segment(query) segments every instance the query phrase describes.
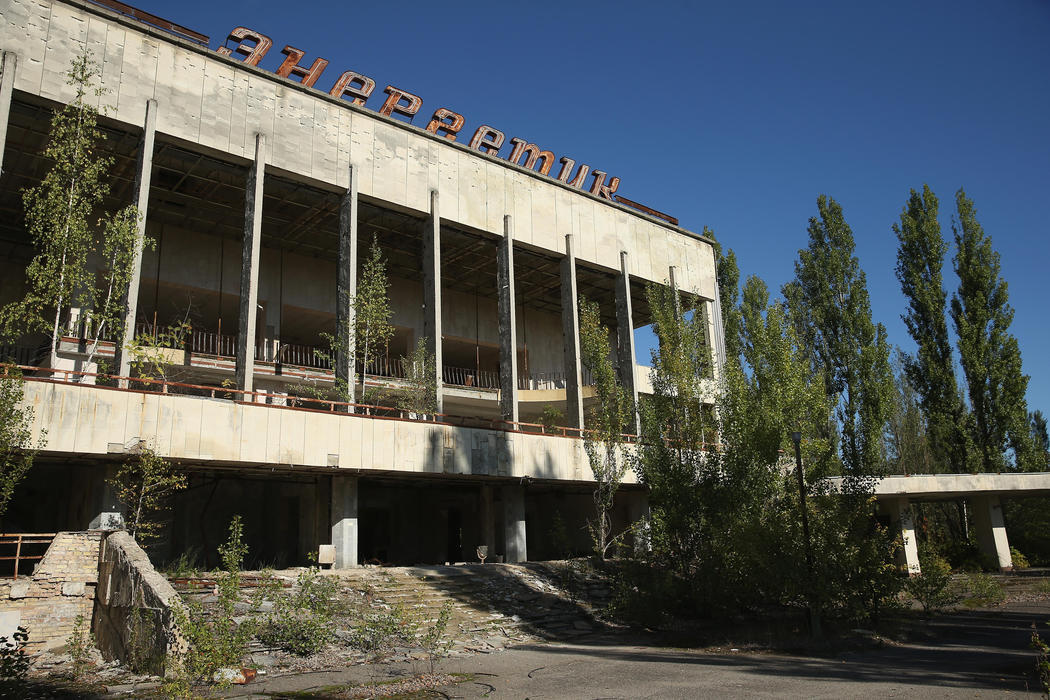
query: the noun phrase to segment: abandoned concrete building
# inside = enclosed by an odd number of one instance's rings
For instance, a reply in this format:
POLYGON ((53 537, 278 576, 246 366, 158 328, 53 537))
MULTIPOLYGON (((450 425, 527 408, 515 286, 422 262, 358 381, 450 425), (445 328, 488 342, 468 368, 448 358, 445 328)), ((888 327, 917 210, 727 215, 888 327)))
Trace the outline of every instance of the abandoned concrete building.
MULTIPOLYGON (((145 445, 189 474, 189 487, 176 496, 161 557, 212 556, 234 514, 243 516, 252 564, 302 565, 322 545, 335 545, 335 564, 477 561, 477 545, 510 562, 588 550, 593 481, 580 434, 592 392, 580 356, 577 296, 596 301, 610 330, 621 383, 636 396, 650 391, 649 372, 635 347, 635 330, 650 324, 646 284, 673 284, 707 314, 716 372, 721 334, 712 244, 666 217, 614 194, 619 181, 587 167, 562 158, 562 178, 549 174, 555 155, 485 126, 455 139, 463 117, 441 108, 428 129, 405 118, 420 107, 404 90, 361 99, 369 79, 354 73, 344 91, 325 91, 338 72, 322 76, 291 48, 286 71, 265 71, 254 56, 271 40, 239 27, 231 36, 235 50, 210 49, 207 37, 109 0, 7 0, 0 9, 0 155, 0 304, 20 298, 33 246, 25 227, 21 191, 39 182, 50 166, 42 155, 52 113, 73 98, 65 74, 84 46, 100 65, 105 149, 114 157, 108 210, 135 203, 144 214, 141 226, 156 245, 141 252, 128 300, 127 337, 155 338, 173 325, 182 329, 178 344, 165 350, 169 369, 155 381, 137 380, 131 354, 105 341, 89 363, 89 310, 67 309, 60 352, 52 358, 47 337, 32 336, 3 351, 26 368, 26 395, 43 448, 2 524, 6 532, 52 532, 102 526, 119 510, 105 478, 145 445), (317 352, 350 316, 360 268, 375 240, 387 262, 395 332, 385 352, 367 363, 317 352), (419 416, 324 399, 336 376, 366 375, 368 388, 390 392, 405 384, 405 357, 423 337, 434 356, 439 415, 419 416), (99 359, 111 362, 114 386, 95 382, 99 359), (558 428, 540 425, 544 410, 561 412, 558 428)), ((646 511, 645 491, 629 473, 614 506, 617 531, 646 511)))

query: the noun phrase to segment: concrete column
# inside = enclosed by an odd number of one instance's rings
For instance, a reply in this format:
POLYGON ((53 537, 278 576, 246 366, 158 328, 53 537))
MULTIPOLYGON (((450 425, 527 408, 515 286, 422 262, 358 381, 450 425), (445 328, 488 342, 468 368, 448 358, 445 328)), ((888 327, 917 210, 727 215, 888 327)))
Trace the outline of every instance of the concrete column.
POLYGON ((633 319, 627 251, 620 251, 621 271, 616 284, 616 302, 618 345, 618 359, 620 380, 634 406, 633 423, 633 433, 640 434, 640 421, 637 408, 638 402, 638 395, 635 377, 635 367, 636 361, 633 328, 633 319))
POLYGON ((480 488, 480 520, 481 544, 488 546, 489 561, 495 561, 496 545, 494 513, 493 508, 493 491, 491 485, 482 485, 480 488))
POLYGON ((259 266, 261 243, 261 224, 265 169, 265 135, 256 133, 254 161, 247 177, 245 205, 245 224, 242 248, 242 267, 240 283, 240 312, 236 362, 236 388, 246 391, 253 391, 254 359, 258 297, 259 266))
POLYGON ((424 246, 423 255, 424 321, 424 334, 427 339, 428 351, 433 355, 436 374, 435 380, 437 401, 437 413, 443 413, 442 304, 439 194, 437 190, 431 190, 430 195, 431 211, 428 224, 428 228, 423 237, 424 246))
POLYGON ((527 560, 526 528, 524 498, 524 487, 519 484, 511 484, 503 486, 502 493, 504 512, 505 545, 504 550, 506 563, 519 563, 527 560))
POLYGON ((1002 514, 1001 504, 998 496, 989 494, 977 496, 973 500, 974 522, 978 543, 982 553, 998 566, 1001 571, 1009 571, 1013 569, 1012 558, 1005 525, 1002 514))
MULTIPOLYGON (((347 190, 342 197, 340 209, 337 272, 337 287, 336 332, 340 334, 340 341, 346 344, 346 353, 336 353, 334 370, 336 379, 346 382, 349 402, 353 403, 356 399, 355 359, 356 355, 355 313, 353 302, 356 295, 358 256, 358 169, 351 164, 349 168, 349 182, 347 190)), ((351 406, 349 412, 355 412, 351 406)))
POLYGON ((497 276, 498 298, 498 323, 500 358, 500 412, 504 420, 517 422, 519 417, 518 408, 516 320, 513 251, 513 239, 512 216, 504 215, 504 235, 498 246, 497 276))
POLYGON ((566 417, 568 426, 582 429, 584 425, 582 390, 582 367, 579 327, 579 317, 578 292, 573 241, 572 235, 565 235, 565 256, 561 262, 561 299, 564 355, 564 369, 566 376, 566 417))
POLYGON ((641 554, 651 550, 651 541, 649 535, 649 518, 650 510, 647 492, 642 491, 626 493, 627 498, 629 524, 633 529, 633 546, 636 553, 641 554))
POLYGON ((918 555, 916 534, 914 528, 913 515, 908 498, 896 498, 883 501, 892 522, 891 527, 899 528, 902 538, 903 545, 896 555, 898 567, 910 576, 922 573, 918 555))
POLYGON ((117 468, 111 464, 98 470, 98 475, 91 490, 93 504, 91 508, 91 519, 88 525, 88 529, 116 530, 124 528, 125 522, 122 507, 117 496, 116 490, 110 482, 116 475, 117 468))
POLYGON ((2 167, 9 121, 9 116, 17 65, 17 55, 11 51, 4 51, 0 57, 0 176, 3 172, 2 167))
MULTIPOLYGON (((139 151, 133 191, 139 218, 136 227, 136 234, 131 271, 127 288, 124 292, 125 315, 122 335, 115 348, 117 355, 115 364, 118 376, 127 377, 131 370, 131 357, 125 350, 126 343, 134 339, 138 297, 141 279, 142 258, 151 179, 156 127, 157 102, 152 99, 147 100, 142 139, 139 151)), ((120 380, 120 387, 127 388, 127 380, 120 380)))
POLYGON ((332 543, 335 549, 335 562, 332 568, 341 569, 358 566, 358 478, 354 476, 333 475, 331 490, 331 521, 332 543))

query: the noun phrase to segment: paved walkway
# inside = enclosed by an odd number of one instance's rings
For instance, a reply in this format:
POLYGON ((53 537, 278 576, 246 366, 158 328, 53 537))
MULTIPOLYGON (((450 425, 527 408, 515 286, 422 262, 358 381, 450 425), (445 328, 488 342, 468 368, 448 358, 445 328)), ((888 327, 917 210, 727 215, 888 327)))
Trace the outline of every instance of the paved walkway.
MULTIPOLYGON (((475 680, 445 689, 440 697, 471 698, 681 698, 714 697, 920 697, 925 698, 1037 695, 1033 684, 1034 653, 1027 647, 1033 621, 1043 625, 1049 616, 1045 605, 994 612, 966 612, 938 618, 918 628, 908 643, 864 650, 797 655, 754 653, 715 653, 631 644, 622 638, 595 638, 585 643, 535 645, 445 662, 443 671, 475 674, 475 680)), ((327 686, 368 680, 368 669, 360 667, 339 672, 272 679, 236 690, 231 694, 278 698, 289 691, 318 690, 327 686)), ((407 673, 408 668, 389 667, 387 674, 407 673)))

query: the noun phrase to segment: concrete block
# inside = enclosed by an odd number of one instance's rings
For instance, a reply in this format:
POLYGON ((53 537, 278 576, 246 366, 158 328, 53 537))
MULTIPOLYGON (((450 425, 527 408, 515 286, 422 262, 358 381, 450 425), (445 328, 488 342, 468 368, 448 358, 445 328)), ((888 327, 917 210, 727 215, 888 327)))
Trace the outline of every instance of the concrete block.
POLYGON ((10 599, 23 599, 27 597, 31 581, 17 581, 13 583, 12 582, 9 594, 10 599))
POLYGON ((325 565, 331 565, 335 563, 335 545, 323 544, 319 546, 318 559, 318 564, 325 565))
POLYGON ((86 586, 84 582, 80 581, 81 582, 64 582, 61 589, 63 596, 83 596, 86 590, 86 586))

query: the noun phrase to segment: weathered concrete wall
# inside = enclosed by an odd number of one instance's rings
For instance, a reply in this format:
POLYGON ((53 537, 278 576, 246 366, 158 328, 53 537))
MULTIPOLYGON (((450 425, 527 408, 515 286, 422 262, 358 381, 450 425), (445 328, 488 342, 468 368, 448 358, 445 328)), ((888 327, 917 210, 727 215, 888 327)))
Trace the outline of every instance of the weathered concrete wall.
MULTIPOLYGON (((34 439, 46 428, 45 454, 107 455, 143 440, 161 456, 203 464, 210 462, 301 467, 519 477, 590 482, 593 478, 581 440, 425 423, 239 403, 227 400, 120 390, 94 386, 35 382, 26 382, 25 401, 34 408, 34 439)), ((635 480, 630 471, 625 481, 635 480)))
POLYGON ((28 651, 32 653, 64 646, 72 633, 76 617, 83 616, 85 636, 90 628, 97 584, 100 541, 103 534, 99 531, 58 533, 31 577, 0 580, 0 612, 7 618, 18 618, 11 627, 21 625, 27 629, 29 636, 28 651))
POLYGON ((102 82, 107 91, 99 100, 113 118, 138 127, 143 123, 147 98, 158 101, 158 132, 244 159, 252 157, 255 133, 263 133, 269 146, 268 166, 345 189, 351 162, 359 170, 359 192, 423 214, 428 211, 430 189, 439 190, 443 219, 502 236, 504 214, 513 215, 516 241, 561 254, 565 234, 574 235, 578 259, 617 271, 620 250, 630 251, 632 276, 660 283, 667 278, 669 264, 677 265, 679 288, 714 299, 714 260, 709 243, 603 200, 402 123, 248 66, 74 0, 8 0, 0 10, 0 48, 20 54, 15 89, 61 102, 69 101, 72 89, 65 82, 70 59, 85 43, 102 65, 102 82))
POLYGON ((98 566, 98 587, 95 610, 94 632, 99 649, 107 659, 119 659, 130 664, 137 670, 162 674, 169 647, 181 648, 181 638, 171 612, 171 605, 180 603, 176 592, 164 577, 155 570, 147 555, 127 532, 117 531, 108 534, 103 541, 98 566))

